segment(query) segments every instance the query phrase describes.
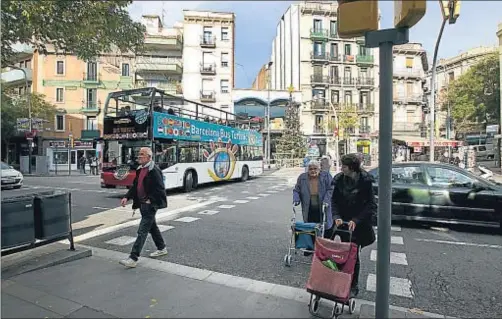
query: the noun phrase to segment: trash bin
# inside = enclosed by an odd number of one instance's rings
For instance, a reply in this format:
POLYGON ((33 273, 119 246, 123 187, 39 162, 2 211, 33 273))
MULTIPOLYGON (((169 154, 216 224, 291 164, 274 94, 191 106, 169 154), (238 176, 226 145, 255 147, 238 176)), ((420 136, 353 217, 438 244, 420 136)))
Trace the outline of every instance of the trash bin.
POLYGON ((33 196, 21 196, 1 199, 1 249, 6 249, 35 243, 35 232, 33 206, 33 196))
POLYGON ((68 193, 57 191, 56 192, 48 193, 41 193, 36 195, 34 200, 35 222, 35 238, 37 239, 44 240, 67 235, 70 231, 70 197, 68 193))

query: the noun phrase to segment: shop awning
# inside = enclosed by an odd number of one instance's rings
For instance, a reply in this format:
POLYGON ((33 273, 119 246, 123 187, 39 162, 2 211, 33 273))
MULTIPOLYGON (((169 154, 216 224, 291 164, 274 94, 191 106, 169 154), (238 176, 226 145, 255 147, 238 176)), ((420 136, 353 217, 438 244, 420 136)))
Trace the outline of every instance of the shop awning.
MULTIPOLYGON (((403 141, 409 147, 428 147, 430 146, 430 142, 428 138, 414 137, 408 137, 403 136, 399 137, 395 137, 394 139, 399 141, 403 141)), ((445 139, 435 139, 434 144, 437 147, 457 147, 463 145, 462 141, 451 140, 445 139)))

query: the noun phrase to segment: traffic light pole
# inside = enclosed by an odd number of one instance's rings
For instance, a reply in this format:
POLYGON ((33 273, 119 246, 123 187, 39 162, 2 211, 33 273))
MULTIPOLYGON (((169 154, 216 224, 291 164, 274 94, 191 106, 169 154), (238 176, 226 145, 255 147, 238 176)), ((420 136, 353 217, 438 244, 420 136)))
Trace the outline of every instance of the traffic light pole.
POLYGON ((392 164, 392 137, 393 115, 393 46, 409 43, 409 28, 400 28, 398 29, 386 29, 375 31, 367 32, 365 36, 366 47, 373 48, 379 48, 380 85, 379 100, 380 104, 379 121, 379 142, 378 195, 378 230, 377 253, 377 273, 375 318, 389 318, 390 267, 391 221, 391 212, 392 186, 391 182, 392 164))

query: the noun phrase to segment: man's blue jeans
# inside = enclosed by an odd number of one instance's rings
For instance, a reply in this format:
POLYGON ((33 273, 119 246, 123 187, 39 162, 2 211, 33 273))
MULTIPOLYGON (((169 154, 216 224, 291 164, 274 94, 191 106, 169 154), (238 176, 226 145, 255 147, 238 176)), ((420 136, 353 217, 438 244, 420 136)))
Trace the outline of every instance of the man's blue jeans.
POLYGON ((137 238, 133 246, 131 251, 130 258, 137 261, 140 255, 147 238, 149 232, 158 250, 163 250, 166 246, 161 233, 156 223, 155 215, 157 210, 150 204, 145 203, 140 206, 141 219, 138 230, 137 234, 137 238))

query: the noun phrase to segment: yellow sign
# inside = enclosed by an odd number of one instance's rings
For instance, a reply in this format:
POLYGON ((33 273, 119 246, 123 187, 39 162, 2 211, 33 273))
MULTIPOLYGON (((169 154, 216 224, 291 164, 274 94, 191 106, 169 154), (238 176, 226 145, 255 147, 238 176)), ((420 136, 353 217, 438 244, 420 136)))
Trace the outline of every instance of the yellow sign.
POLYGON ((203 154, 207 161, 208 162, 213 162, 213 169, 209 168, 208 171, 209 176, 215 181, 229 180, 232 176, 235 169, 236 161, 235 155, 239 149, 239 145, 234 145, 230 142, 224 143, 220 138, 216 143, 212 142, 210 143, 211 153, 206 150, 203 151, 203 154))
POLYGON ((337 27, 338 25, 338 35, 342 38, 350 38, 364 36, 366 32, 378 30, 378 1, 372 0, 338 0, 339 7, 337 12, 338 20, 337 27))
POLYGON ((294 91, 294 88, 291 84, 288 88, 288 92, 291 93, 294 91))
POLYGON ((394 24, 396 28, 404 27, 409 28, 413 27, 415 25, 422 19, 426 12, 426 0, 398 0, 394 2, 394 24))

